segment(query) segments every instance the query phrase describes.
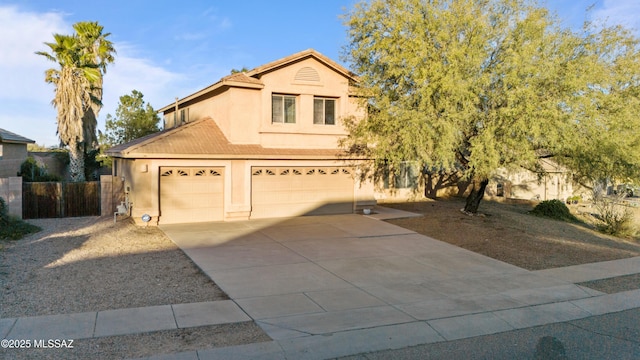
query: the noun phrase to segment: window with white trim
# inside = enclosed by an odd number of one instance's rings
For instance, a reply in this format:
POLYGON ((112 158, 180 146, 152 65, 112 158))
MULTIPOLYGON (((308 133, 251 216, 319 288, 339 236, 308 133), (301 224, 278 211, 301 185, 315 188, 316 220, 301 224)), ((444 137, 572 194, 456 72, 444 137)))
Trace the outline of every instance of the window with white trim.
POLYGON ((329 98, 323 98, 316 97, 314 100, 314 124, 335 125, 335 118, 336 100, 329 98))
POLYGON ((292 124, 296 122, 296 96, 288 95, 284 95, 272 94, 272 123, 290 123, 292 124))

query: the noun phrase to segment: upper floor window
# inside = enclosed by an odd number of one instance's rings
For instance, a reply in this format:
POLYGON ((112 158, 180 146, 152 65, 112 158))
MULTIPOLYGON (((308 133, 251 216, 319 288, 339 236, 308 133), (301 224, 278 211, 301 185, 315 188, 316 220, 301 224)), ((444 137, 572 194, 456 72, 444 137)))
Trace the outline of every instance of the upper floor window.
POLYGON ((0 160, 2 160, 3 154, 3 144, 0 143, 0 160))
POLYGON ((296 97, 289 95, 277 95, 273 94, 272 97, 272 123, 296 123, 296 97))
POLYGON ((164 115, 164 128, 173 128, 185 123, 189 122, 189 108, 182 108, 178 112, 174 111, 172 113, 164 115))
POLYGON ((185 108, 180 110, 180 116, 179 123, 182 124, 189 122, 189 109, 187 108, 185 108))
POLYGON ((327 98, 314 98, 314 124, 318 124, 335 125, 335 106, 336 100, 327 98))

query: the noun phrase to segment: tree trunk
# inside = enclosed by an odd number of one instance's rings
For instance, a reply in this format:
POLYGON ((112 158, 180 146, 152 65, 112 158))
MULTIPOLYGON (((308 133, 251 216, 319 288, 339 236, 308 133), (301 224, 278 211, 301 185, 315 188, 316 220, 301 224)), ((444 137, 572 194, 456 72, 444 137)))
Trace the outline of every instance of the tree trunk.
POLYGON ((489 181, 488 179, 479 180, 475 179, 472 182, 472 187, 471 191, 466 200, 466 205, 465 203, 464 211, 469 213, 476 214, 478 210, 479 205, 484 195, 487 186, 489 181))
POLYGON ((81 182, 85 181, 84 170, 84 155, 83 146, 74 142, 69 142, 69 157, 70 159, 69 170, 72 182, 81 182))

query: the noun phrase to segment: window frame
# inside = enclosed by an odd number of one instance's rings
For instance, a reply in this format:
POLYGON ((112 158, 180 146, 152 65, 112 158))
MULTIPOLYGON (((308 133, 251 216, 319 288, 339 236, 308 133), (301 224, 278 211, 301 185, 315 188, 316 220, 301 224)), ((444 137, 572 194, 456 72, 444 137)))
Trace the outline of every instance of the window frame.
POLYGON ((188 108, 183 108, 179 110, 179 119, 180 124, 184 124, 189 122, 189 108, 187 107, 188 108))
POLYGON ((389 165, 384 166, 382 174, 383 188, 386 189, 413 189, 420 185, 421 169, 415 161, 402 161, 398 163, 397 168, 391 169, 389 165))
POLYGON ((271 96, 271 124, 296 124, 297 112, 297 95, 287 94, 273 93, 271 96), (276 119, 276 112, 274 111, 276 108, 275 101, 277 97, 281 102, 281 107, 279 116, 281 116, 281 119, 276 119), (287 111, 287 100, 293 100, 293 112, 287 111))
POLYGON ((315 96, 313 100, 313 125, 336 125, 337 98, 325 97, 315 96), (333 117, 331 122, 327 122, 327 103, 329 102, 333 104, 333 117), (316 113, 316 101, 322 101, 322 118, 317 120, 316 113))
POLYGON ((413 161, 404 161, 399 164, 399 168, 394 173, 394 188, 399 189, 408 189, 415 188, 419 184, 420 170, 416 163, 413 161))

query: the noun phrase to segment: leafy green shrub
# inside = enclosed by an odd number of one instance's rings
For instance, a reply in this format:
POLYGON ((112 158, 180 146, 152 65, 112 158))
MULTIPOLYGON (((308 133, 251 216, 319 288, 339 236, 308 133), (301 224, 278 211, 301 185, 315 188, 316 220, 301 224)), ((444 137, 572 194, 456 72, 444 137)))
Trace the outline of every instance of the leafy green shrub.
POLYGON ((556 199, 552 200, 547 200, 543 201, 536 206, 530 213, 537 216, 545 217, 554 219, 562 221, 577 222, 577 218, 573 215, 565 204, 559 200, 556 199))
POLYGON ((7 239, 16 240, 21 239, 24 235, 37 232, 41 230, 41 228, 13 217, 8 214, 8 208, 3 198, 0 198, 0 239, 7 239))
POLYGON ((52 174, 48 174, 45 167, 40 167, 34 157, 30 156, 21 164, 20 171, 17 176, 22 176, 24 182, 40 182, 61 181, 60 177, 52 174))

